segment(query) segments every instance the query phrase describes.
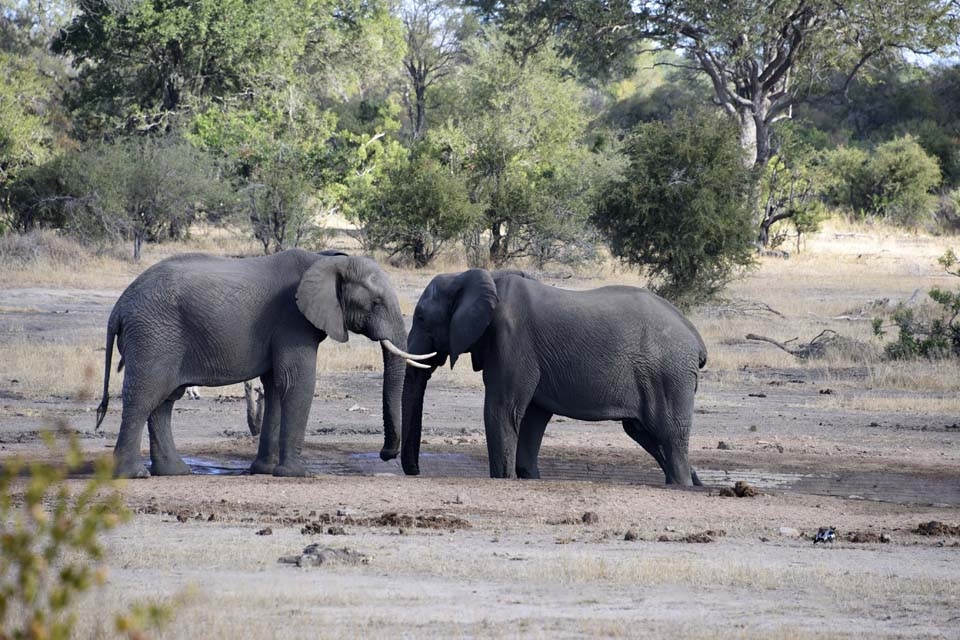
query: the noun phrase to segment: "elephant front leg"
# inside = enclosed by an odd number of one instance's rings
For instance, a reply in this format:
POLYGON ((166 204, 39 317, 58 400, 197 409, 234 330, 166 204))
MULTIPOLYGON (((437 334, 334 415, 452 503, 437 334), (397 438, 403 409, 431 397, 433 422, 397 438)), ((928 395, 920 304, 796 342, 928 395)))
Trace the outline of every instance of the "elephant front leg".
POLYGON ((539 453, 545 429, 552 416, 551 413, 531 403, 527 408, 520 425, 516 456, 516 474, 518 478, 531 479, 540 479, 538 464, 539 453))
POLYGON ((280 395, 278 390, 273 383, 272 375, 265 375, 260 377, 264 392, 264 409, 257 457, 250 469, 250 474, 272 474, 279 460, 280 417, 281 413, 280 395))
POLYGON ((157 476, 188 475, 192 473, 190 468, 177 453, 172 435, 171 423, 172 411, 175 400, 182 396, 183 391, 170 397, 152 412, 148 420, 148 427, 150 443, 151 473, 157 476))
POLYGON ((273 472, 273 476, 296 477, 303 477, 308 475, 301 458, 306 426, 312 402, 315 383, 315 363, 307 369, 308 374, 298 384, 296 389, 290 389, 282 395, 279 436, 279 461, 273 472))
POLYGON ((516 468, 517 448, 519 429, 519 418, 517 410, 505 405, 501 399, 495 398, 488 392, 485 400, 484 411, 484 422, 488 452, 490 474, 490 478, 511 478, 516 477, 516 468))

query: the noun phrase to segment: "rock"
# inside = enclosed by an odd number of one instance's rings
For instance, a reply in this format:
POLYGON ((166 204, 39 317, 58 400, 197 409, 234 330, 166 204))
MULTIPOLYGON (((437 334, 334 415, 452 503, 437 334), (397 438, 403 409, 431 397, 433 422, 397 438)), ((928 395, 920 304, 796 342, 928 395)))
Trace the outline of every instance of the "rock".
POLYGON ((624 541, 634 541, 639 539, 639 535, 636 531, 632 529, 628 529, 624 535, 624 541))
POLYGON ((341 526, 332 526, 328 528, 326 533, 329 535, 346 535, 345 529, 341 526))
POLYGON ((779 535, 783 537, 801 537, 801 532, 795 528, 786 526, 781 526, 778 531, 779 535))
POLYGON ((256 535, 264 536, 273 534, 272 528, 270 527, 266 527, 256 531, 256 535))
POLYGON ((734 488, 734 492, 737 497, 753 497, 759 495, 760 491, 751 485, 744 481, 736 481, 734 488))
POLYGON ((598 524, 600 520, 599 516, 594 512, 588 511, 583 514, 581 518, 582 523, 589 525, 598 524))
POLYGON ((277 560, 283 564, 294 564, 299 567, 315 567, 330 563, 349 564, 369 564, 369 557, 361 553, 345 548, 338 549, 327 547, 323 547, 315 543, 306 546, 302 554, 293 556, 283 556, 277 560))
POLYGON ((721 497, 736 497, 734 490, 728 487, 724 487, 719 490, 718 495, 721 497))
POLYGON ((722 450, 732 450, 733 448, 732 446, 727 443, 723 441, 719 441, 717 447, 717 449, 722 450))

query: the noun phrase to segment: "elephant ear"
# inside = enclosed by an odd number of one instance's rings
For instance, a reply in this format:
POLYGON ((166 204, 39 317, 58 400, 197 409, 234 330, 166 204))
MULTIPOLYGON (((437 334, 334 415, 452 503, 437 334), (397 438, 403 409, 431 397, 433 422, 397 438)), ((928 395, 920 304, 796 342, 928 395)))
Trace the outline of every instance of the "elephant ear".
POLYGON ((343 259, 328 257, 317 261, 302 275, 296 294, 296 303, 303 315, 316 327, 338 342, 347 342, 348 336, 340 295, 343 277, 342 273, 343 259))
POLYGON ((481 269, 471 269, 457 277, 456 282, 459 288, 459 295, 454 304, 449 330, 451 369, 461 353, 469 351, 485 332, 490 323, 499 300, 494 280, 488 271, 481 269))

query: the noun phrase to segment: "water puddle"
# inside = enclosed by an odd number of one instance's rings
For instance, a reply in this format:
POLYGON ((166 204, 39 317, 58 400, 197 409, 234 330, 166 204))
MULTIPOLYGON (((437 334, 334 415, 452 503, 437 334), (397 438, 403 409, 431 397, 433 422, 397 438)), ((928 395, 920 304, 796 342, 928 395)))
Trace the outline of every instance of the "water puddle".
MULTIPOLYGON (((809 474, 766 469, 747 468, 726 470, 701 468, 696 471, 704 485, 712 487, 731 486, 740 479, 763 490, 767 490, 909 504, 930 504, 960 507, 960 478, 902 473, 856 472, 809 474)), ((540 462, 541 476, 546 479, 588 481, 659 486, 664 482, 660 468, 636 465, 613 464, 592 460, 574 460, 543 457, 540 462)), ((306 467, 311 473, 350 476, 403 476, 399 460, 381 461, 378 452, 346 452, 330 450, 320 459, 308 460, 306 467)), ((486 458, 460 453, 426 453, 421 453, 421 474, 426 477, 488 477, 488 464, 486 458)), ((248 474, 251 460, 186 457, 185 461, 195 474, 234 476, 248 474)))

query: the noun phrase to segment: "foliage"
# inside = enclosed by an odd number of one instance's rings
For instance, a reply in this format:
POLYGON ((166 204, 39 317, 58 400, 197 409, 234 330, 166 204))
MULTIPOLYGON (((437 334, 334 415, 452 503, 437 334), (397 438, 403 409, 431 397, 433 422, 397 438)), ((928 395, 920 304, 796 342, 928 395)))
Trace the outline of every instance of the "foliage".
POLYGON ((393 255, 401 255, 409 258, 415 267, 424 267, 430 264, 444 244, 459 236, 475 224, 480 213, 478 205, 470 202, 468 188, 463 176, 455 173, 426 151, 386 171, 375 193, 358 213, 358 217, 365 232, 372 243, 387 250, 393 255))
POLYGON ((464 174, 470 189, 471 200, 483 207, 483 222, 470 235, 474 247, 479 251, 482 242, 487 241, 486 256, 476 255, 474 263, 500 266, 516 258, 546 256, 556 245, 584 233, 592 191, 600 181, 584 182, 573 178, 576 174, 598 176, 609 166, 585 147, 588 122, 583 91, 566 72, 570 65, 547 49, 530 56, 521 64, 512 58, 502 38, 473 41, 467 50, 472 64, 464 70, 449 100, 460 107, 456 115, 429 135, 430 142, 443 150, 450 165, 464 174))
POLYGON ((713 115, 702 113, 678 113, 670 122, 640 124, 626 143, 625 150, 629 163, 624 177, 607 184, 593 217, 595 223, 605 235, 614 255, 660 279, 654 290, 682 306, 698 303, 716 294, 732 277, 737 270, 752 263, 754 237, 748 202, 752 186, 749 173, 740 160, 740 151, 733 128, 713 115))
POLYGON ((823 160, 823 154, 814 150, 790 124, 786 123, 778 132, 776 153, 759 174, 758 189, 760 244, 777 248, 786 240, 792 228, 798 252, 803 234, 815 233, 826 216, 823 198, 825 187, 830 178, 823 160))
POLYGON ((638 43, 652 41, 662 48, 680 51, 710 79, 713 96, 738 125, 748 162, 762 167, 769 160, 771 125, 789 114, 790 106, 811 89, 825 91, 820 79, 838 73, 849 79, 874 60, 896 49, 931 50, 954 43, 960 12, 951 0, 916 0, 908 2, 880 3, 863 0, 839 4, 830 2, 772 3, 755 0, 720 4, 706 0, 628 2, 624 0, 604 3, 601 11, 590 0, 563 0, 504 2, 493 0, 471 0, 485 16, 502 24, 519 44, 515 48, 520 54, 552 42, 565 53, 574 55, 588 76, 625 65, 638 43), (559 34, 553 41, 547 34, 559 34))
MULTIPOLYGON (((93 477, 72 491, 67 478, 84 467, 83 454, 75 436, 70 438, 66 448, 57 445, 53 433, 45 436, 55 456, 53 461, 28 463, 16 458, 8 459, 0 469, 0 638, 68 639, 76 619, 74 609, 80 596, 105 580, 101 535, 130 517, 118 488, 111 478, 112 462, 108 456, 95 460, 93 477)), ((165 607, 140 607, 116 617, 117 628, 132 638, 141 637, 143 627, 160 625, 169 614, 165 607)))
POLYGON ((930 220, 938 201, 933 191, 940 183, 941 177, 937 160, 926 153, 912 136, 904 136, 880 144, 871 153, 855 148, 840 148, 830 154, 829 163, 837 180, 831 190, 833 201, 848 208, 854 214, 860 216, 875 216, 897 225, 914 228, 930 220))
POLYGON ((140 138, 93 144, 78 152, 66 154, 24 173, 11 188, 15 227, 24 231, 40 226, 57 226, 84 240, 125 239, 134 240, 134 256, 138 258, 140 245, 144 240, 157 241, 166 238, 182 238, 197 217, 207 214, 215 219, 229 203, 231 196, 228 187, 220 178, 221 171, 214 159, 181 140, 140 138))
MULTIPOLYGON (((939 316, 924 321, 918 317, 914 310, 901 304, 893 313, 891 318, 897 328, 896 340, 886 345, 885 350, 887 357, 897 360, 921 357, 936 359, 950 357, 960 357, 960 323, 957 318, 960 314, 960 291, 949 291, 936 287, 927 292, 929 296, 939 307, 939 316)), ((960 261, 951 249, 937 260, 948 274, 960 277, 960 261)), ((883 338, 886 333, 883 328, 883 319, 875 318, 873 322, 873 332, 879 338, 883 338)))

